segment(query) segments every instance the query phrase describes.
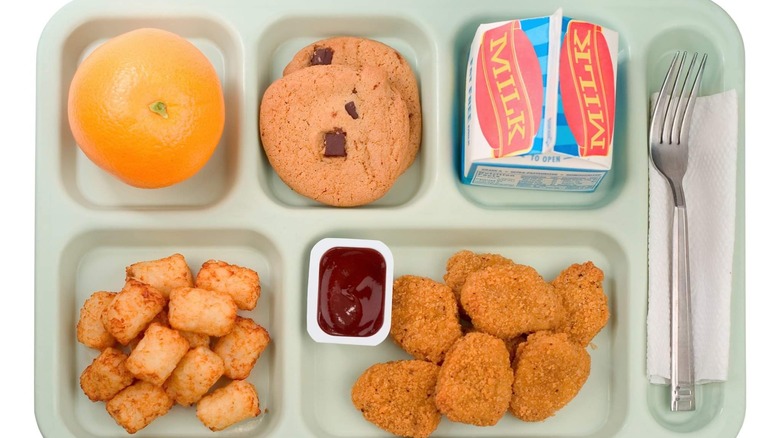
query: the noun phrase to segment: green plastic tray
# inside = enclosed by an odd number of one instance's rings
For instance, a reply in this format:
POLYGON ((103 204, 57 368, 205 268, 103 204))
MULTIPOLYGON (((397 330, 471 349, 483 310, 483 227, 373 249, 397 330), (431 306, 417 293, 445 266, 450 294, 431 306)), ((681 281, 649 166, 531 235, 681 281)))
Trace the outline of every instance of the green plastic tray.
POLYGON ((442 421, 434 436, 553 437, 736 437, 745 414, 744 104, 744 52, 739 31, 725 12, 707 0, 562 0, 558 2, 495 0, 468 1, 248 0, 108 1, 78 0, 62 8, 45 28, 39 43, 37 81, 35 339, 35 411, 41 431, 47 437, 104 437, 125 435, 98 403, 91 403, 80 390, 77 377, 96 355, 75 340, 75 326, 81 304, 94 290, 121 288, 128 263, 182 252, 194 269, 208 258, 218 258, 258 269, 264 287, 259 307, 248 314, 267 327, 274 340, 251 374, 266 414, 216 435, 202 426, 191 409, 176 407, 136 436, 184 437, 211 436, 347 437, 386 436, 351 406, 350 387, 360 373, 373 363, 409 357, 389 340, 374 348, 313 343, 305 331, 307 253, 321 237, 379 238, 394 252, 395 275, 414 274, 441 279, 447 258, 458 249, 497 252, 534 267, 549 280, 569 264, 592 260, 603 269, 612 318, 595 340, 590 378, 577 398, 552 418, 542 423, 524 423, 508 415, 493 427, 480 428, 442 421), (660 84, 671 53, 679 48, 709 52, 704 95, 736 88, 740 100, 737 226, 729 381, 697 387, 697 412, 670 413, 668 387, 649 385, 645 370, 647 291, 648 160, 646 139, 649 95, 660 84), (458 182, 456 167, 461 130, 462 92, 467 49, 478 23, 551 14, 559 6, 570 16, 599 23, 620 33, 614 168, 594 193, 557 193, 465 186, 458 182), (376 38, 397 48, 413 65, 420 83, 424 127, 421 155, 386 197, 367 207, 338 209, 315 204, 293 193, 277 178, 259 146, 257 122, 260 96, 296 51, 313 40, 340 33, 376 38), (67 88, 78 64, 98 43, 130 29, 153 26, 175 31, 194 42, 215 64, 224 84, 227 120, 223 140, 209 164, 194 178, 173 187, 154 191, 134 189, 116 181, 92 165, 77 148, 67 125, 67 88))

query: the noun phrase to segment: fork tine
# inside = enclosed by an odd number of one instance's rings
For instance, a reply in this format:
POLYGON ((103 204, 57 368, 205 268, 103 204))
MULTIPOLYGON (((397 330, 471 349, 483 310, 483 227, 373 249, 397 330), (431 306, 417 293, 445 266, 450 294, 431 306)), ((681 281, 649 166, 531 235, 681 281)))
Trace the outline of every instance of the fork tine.
POLYGON ((674 62, 675 72, 675 77, 670 90, 668 90, 669 98, 667 104, 662 126, 661 141, 662 144, 671 144, 672 137, 672 133, 674 125, 676 110, 676 105, 674 105, 674 97, 683 95, 680 91, 685 82, 682 83, 680 88, 678 88, 678 84, 680 84, 680 78, 687 56, 687 52, 683 52, 678 64, 674 62))
MULTIPOLYGON (((685 97, 685 90, 688 85, 688 81, 691 77, 691 71, 693 71, 693 66, 697 64, 695 59, 699 57, 699 53, 694 53, 690 63, 685 71, 685 76, 677 89, 678 91, 673 91, 672 94, 677 94, 677 102, 674 106, 674 112, 672 116, 671 130, 669 133, 669 144, 680 144, 680 133, 682 125, 690 99, 690 93, 685 97), (685 109, 682 108, 684 104, 685 109)), ((680 66, 680 72, 681 74, 685 64, 683 61, 680 66)), ((691 87, 691 92, 693 91, 693 87, 691 87)))
POLYGON ((663 116, 666 114, 671 98, 671 92, 673 85, 672 77, 677 77, 676 69, 679 69, 678 61, 681 53, 677 51, 674 56, 665 77, 653 108, 650 126, 651 132, 651 138, 658 139, 663 137, 661 135, 663 130, 664 120, 663 116))
POLYGON ((687 137, 691 121, 691 115, 701 84, 701 79, 703 75, 703 71, 707 60, 707 54, 705 53, 702 57, 701 61, 699 65, 690 90, 686 99, 686 104, 682 119, 678 133, 678 139, 687 137))

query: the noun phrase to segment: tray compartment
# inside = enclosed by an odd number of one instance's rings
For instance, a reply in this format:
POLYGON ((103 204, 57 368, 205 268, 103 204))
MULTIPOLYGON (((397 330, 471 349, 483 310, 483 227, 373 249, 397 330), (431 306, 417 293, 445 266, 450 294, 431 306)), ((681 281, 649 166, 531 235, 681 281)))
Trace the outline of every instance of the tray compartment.
MULTIPOLYGON (((606 272, 605 291, 608 296, 612 316, 608 324, 592 342, 597 347, 587 349, 593 362, 590 377, 578 396, 557 415, 541 423, 524 423, 508 414, 494 427, 481 428, 452 423, 444 418, 435 434, 439 436, 611 436, 620 428, 627 415, 626 407, 629 399, 627 343, 628 335, 627 322, 617 316, 625 313, 630 303, 626 258, 621 245, 610 236, 597 231, 528 229, 520 230, 471 229, 467 230, 417 229, 408 230, 383 229, 338 231, 326 235, 381 240, 391 248, 395 262, 395 278, 405 274, 419 275, 442 281, 447 259, 458 250, 467 249, 477 252, 495 252, 535 268, 549 282, 570 264, 591 260, 606 272)), ((364 347, 317 344, 306 336, 302 350, 301 363, 318 363, 316 367, 304 368, 301 382, 308 395, 303 397, 302 416, 314 435, 324 437, 382 436, 381 430, 364 420, 359 412, 351 405, 350 393, 353 383, 366 368, 379 362, 412 358, 389 339, 369 351, 364 347)))
MULTIPOLYGON (((256 386, 262 408, 280 406, 284 389, 278 376, 282 368, 281 357, 274 342, 282 331, 283 300, 278 299, 278 291, 283 289, 282 268, 278 250, 269 239, 257 233, 241 230, 146 230, 120 230, 96 230, 75 237, 64 250, 60 259, 59 294, 54 296, 61 320, 56 326, 63 329, 58 331, 59 345, 66 346, 59 352, 60 367, 54 370, 59 381, 58 402, 59 416, 64 420, 75 437, 101 437, 114 436, 124 432, 106 412, 104 403, 93 403, 82 394, 77 378, 98 354, 97 350, 90 349, 77 342, 75 328, 81 306, 91 293, 98 290, 119 291, 124 283, 124 267, 136 261, 157 259, 178 252, 184 255, 195 276, 201 264, 211 257, 254 269, 260 274, 262 291, 258 305, 253 311, 239 311, 239 315, 252 318, 270 332, 272 341, 255 366, 248 380, 256 386)), ((215 436, 196 418, 194 407, 185 408, 175 405, 170 412, 139 432, 137 436, 215 436)), ((278 420, 279 411, 273 409, 264 415, 230 430, 234 436, 263 436, 278 420)), ((216 386, 227 383, 224 377, 216 386)))
MULTIPOLYGON (((335 36, 351 35, 374 39, 389 45, 403 55, 417 76, 423 116, 421 147, 415 163, 401 175, 392 188, 384 197, 363 208, 401 206, 413 199, 418 192, 424 191, 433 180, 425 175, 434 167, 440 136, 437 127, 438 119, 435 112, 437 83, 435 73, 436 63, 435 42, 418 23, 406 17, 394 16, 324 14, 320 15, 292 15, 283 17, 272 23, 265 29, 258 40, 256 49, 258 64, 256 68, 259 92, 257 103, 258 107, 264 91, 273 81, 281 77, 284 68, 299 50, 317 40, 335 36)), ((271 166, 263 151, 261 157, 260 184, 276 202, 289 207, 325 206, 292 191, 278 176, 271 166)))
MULTIPOLYGON (((712 30, 691 26, 679 26, 656 35, 651 41, 647 53, 647 71, 649 94, 657 93, 666 75, 675 52, 687 49, 689 58, 695 52, 708 54, 707 63, 702 81, 700 95, 716 94, 726 90, 724 83, 724 64, 725 56, 721 47, 712 39, 716 36, 708 35, 712 30)), ((722 383, 696 385, 696 410, 691 412, 670 412, 670 390, 668 385, 648 385, 647 402, 649 410, 655 421, 668 430, 678 433, 688 433, 697 431, 708 426, 723 410, 726 399, 726 391, 722 383)))
MULTIPOLYGON (((464 198, 478 206, 486 208, 498 208, 545 209, 549 208, 586 209, 598 208, 608 204, 618 197, 626 183, 630 154, 627 149, 631 142, 631 132, 627 125, 628 92, 628 44, 623 34, 620 35, 617 70, 615 125, 612 167, 594 192, 588 193, 578 193, 500 188, 461 184, 459 181, 462 163, 461 147, 464 137, 464 109, 466 69, 470 47, 475 33, 480 24, 522 18, 529 18, 553 13, 554 9, 536 14, 520 13, 472 17, 460 24, 456 31, 452 57, 456 60, 454 88, 451 92, 455 96, 453 112, 453 138, 455 142, 453 173, 459 190, 464 198)), ((593 22, 618 31, 617 27, 602 19, 592 18, 593 22)), ((566 8, 563 13, 580 18, 585 18, 566 8)))
POLYGON ((713 30, 690 25, 676 27, 655 35, 650 42, 646 55, 647 81, 648 93, 658 93, 676 51, 687 51, 689 59, 697 51, 700 57, 704 52, 708 55, 706 67, 702 79, 700 95, 704 96, 723 92, 730 88, 725 85, 725 73, 728 69, 729 62, 734 62, 734 60, 729 60, 717 40, 719 36, 711 34, 713 30))
POLYGON ((236 164, 240 140, 238 117, 244 105, 240 89, 239 68, 241 61, 240 45, 224 25, 210 19, 199 17, 176 16, 167 18, 130 17, 116 18, 94 18, 79 25, 65 38, 60 56, 61 68, 57 79, 60 83, 59 110, 59 120, 50 122, 59 128, 60 173, 61 183, 70 196, 88 209, 183 209, 204 207, 215 203, 221 199, 231 187, 236 178, 236 164), (174 32, 186 38, 202 51, 211 62, 222 81, 226 115, 225 127, 219 145, 205 167, 194 176, 183 182, 166 188, 151 190, 137 189, 125 184, 97 167, 81 152, 72 136, 68 122, 67 111, 68 90, 75 71, 84 58, 103 42, 122 33, 142 27, 155 27, 174 32))
POLYGON ((651 414, 655 421, 665 428, 676 433, 691 433, 707 427, 723 410, 726 395, 726 391, 722 384, 714 383, 703 385, 696 385, 696 410, 689 412, 671 412, 670 407, 670 390, 668 385, 651 385, 647 393, 647 402, 651 414))

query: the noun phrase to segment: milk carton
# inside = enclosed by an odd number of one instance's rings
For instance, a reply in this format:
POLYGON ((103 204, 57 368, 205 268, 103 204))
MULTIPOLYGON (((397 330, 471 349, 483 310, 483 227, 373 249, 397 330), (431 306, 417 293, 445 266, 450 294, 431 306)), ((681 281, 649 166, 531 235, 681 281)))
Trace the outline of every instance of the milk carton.
POLYGON ((612 165, 618 37, 615 32, 597 25, 563 16, 560 10, 551 16, 491 23, 479 26, 472 44, 467 68, 465 122, 461 167, 461 182, 477 185, 565 191, 594 191, 612 165))

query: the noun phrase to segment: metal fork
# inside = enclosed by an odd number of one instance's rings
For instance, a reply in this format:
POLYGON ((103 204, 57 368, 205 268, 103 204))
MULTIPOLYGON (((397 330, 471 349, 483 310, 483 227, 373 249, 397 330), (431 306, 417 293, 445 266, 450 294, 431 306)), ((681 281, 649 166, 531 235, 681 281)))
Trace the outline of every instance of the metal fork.
POLYGON ((687 52, 677 52, 666 75, 652 113, 649 135, 650 154, 653 165, 666 179, 672 190, 674 204, 672 228, 671 275, 671 411, 688 411, 695 410, 694 362, 693 358, 691 304, 689 272, 686 204, 682 183, 688 165, 688 139, 691 115, 700 86, 701 78, 707 58, 705 53, 696 67, 698 54, 694 54, 686 69, 687 52))

